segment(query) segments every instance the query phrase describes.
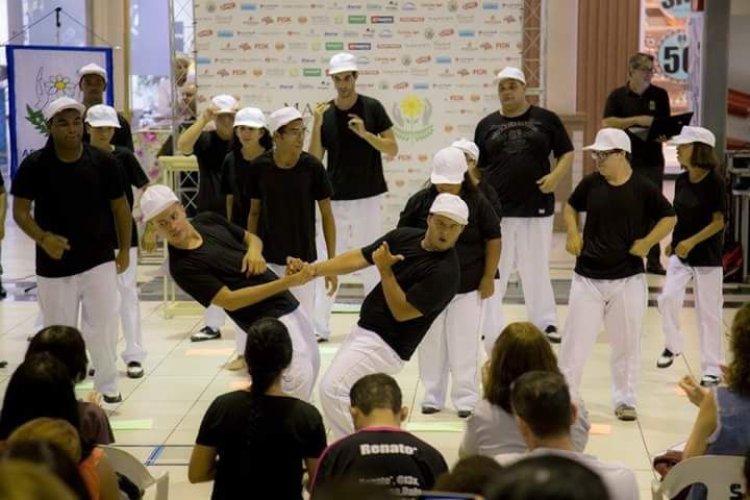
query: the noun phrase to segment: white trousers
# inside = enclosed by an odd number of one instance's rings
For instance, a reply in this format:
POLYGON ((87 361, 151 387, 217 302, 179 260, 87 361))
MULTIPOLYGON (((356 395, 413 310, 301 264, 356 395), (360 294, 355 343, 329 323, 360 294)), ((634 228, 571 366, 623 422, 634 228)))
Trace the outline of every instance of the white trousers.
MULTIPOLYGON (((289 288, 289 290, 295 298, 299 301, 300 307, 308 320, 313 317, 314 313, 315 295, 315 291, 316 281, 325 281, 321 278, 318 278, 300 286, 289 288)), ((282 277, 286 274, 286 266, 268 263, 267 265, 269 269, 273 271, 277 276, 282 277)))
MULTIPOLYGON (((549 273, 549 258, 553 228, 553 216, 547 217, 504 217, 501 222, 502 250, 499 266, 499 287, 496 292, 501 300, 505 295, 509 278, 517 268, 521 282, 529 321, 542 330, 551 325, 557 326, 557 315, 554 296, 549 273)), ((492 345, 501 331, 497 331, 494 338, 488 340, 492 345)))
POLYGON ((504 316, 502 306, 503 294, 500 293, 500 279, 494 280, 495 292, 491 297, 480 301, 480 314, 479 331, 482 338, 485 351, 488 357, 491 355, 494 344, 505 326, 504 316))
POLYGON ((138 248, 132 246, 129 250, 129 265, 126 271, 117 275, 117 287, 120 298, 120 320, 126 347, 121 356, 125 363, 135 362, 143 363, 147 353, 144 347, 141 323, 141 317, 137 285, 137 270, 138 248))
MULTIPOLYGON (((204 320, 205 326, 209 327, 215 330, 219 330, 223 327, 228 316, 224 309, 211 303, 206 309, 204 315, 204 320)), ((230 327, 234 330, 235 336, 236 349, 239 354, 244 353, 246 338, 246 333, 230 319, 230 327)))
POLYGON ((320 357, 312 326, 302 310, 299 307, 292 312, 278 318, 287 328, 291 338, 293 349, 292 363, 282 376, 282 386, 285 392, 306 401, 311 401, 312 392, 320 369, 320 357))
MULTIPOLYGON (((360 248, 370 244, 382 235, 382 195, 355 200, 331 201, 332 209, 336 225, 336 249, 337 255, 356 248, 360 248)), ((324 280, 316 280, 314 315, 315 334, 327 339, 330 335, 329 319, 335 296, 329 298, 326 293, 324 280)), ((365 296, 379 283, 379 276, 375 267, 371 266, 358 272, 363 283, 365 296)), ((326 252, 325 242, 321 231, 317 239, 319 260, 325 260, 326 252)))
POLYGON ((99 392, 111 395, 118 393, 116 360, 118 299, 117 286, 117 275, 114 261, 110 261, 78 274, 72 276, 57 278, 37 277, 38 297, 45 327, 56 325, 62 325, 77 328, 80 310, 82 333, 93 364, 96 368, 94 383, 95 389, 99 392))
POLYGON ((321 404, 326 422, 331 431, 334 439, 338 439, 352 433, 354 429, 350 413, 350 389, 363 376, 376 373, 383 373, 394 375, 400 372, 405 363, 396 353, 379 335, 355 325, 352 331, 338 351, 329 367, 321 379, 319 389, 321 404))
POLYGON ((579 395, 584 366, 592 351, 603 323, 611 348, 610 365, 613 384, 613 402, 615 407, 621 404, 635 405, 640 359, 640 340, 644 316, 647 304, 647 287, 645 275, 641 273, 627 278, 611 280, 590 279, 574 273, 569 298, 568 315, 562 335, 562 342, 558 363, 568 382, 573 398, 579 395))
POLYGON ((703 375, 721 376, 722 352, 722 334, 723 330, 722 317, 723 296, 722 295, 723 271, 721 267, 694 267, 684 264, 677 256, 673 255, 669 259, 667 273, 662 292, 658 299, 658 307, 661 314, 666 348, 675 353, 684 353, 684 339, 680 331, 680 317, 687 284, 692 278, 695 301, 695 311, 697 316, 701 355, 701 368, 703 375))
POLYGON ((434 321, 418 348, 420 379, 425 388, 422 406, 444 409, 449 373, 452 379, 451 388, 451 398, 456 410, 472 410, 479 400, 479 383, 480 375, 479 364, 480 334, 479 330, 481 303, 477 290, 456 295, 448 305, 434 321))

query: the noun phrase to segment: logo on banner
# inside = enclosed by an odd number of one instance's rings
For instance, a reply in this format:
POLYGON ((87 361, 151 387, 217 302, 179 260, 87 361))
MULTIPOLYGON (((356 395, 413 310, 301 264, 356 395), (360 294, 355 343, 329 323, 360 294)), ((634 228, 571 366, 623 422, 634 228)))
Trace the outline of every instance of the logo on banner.
POLYGON ((344 48, 344 43, 342 42, 326 42, 325 46, 325 50, 330 51, 342 51, 344 48))
POLYGON ((371 16, 371 23, 374 24, 393 24, 394 22, 394 17, 392 16, 371 16))
POLYGON ((688 76, 688 59, 689 44, 687 34, 681 30, 667 34, 660 42, 658 53, 658 63, 664 75, 672 80, 681 82, 687 80, 688 76))
POLYGON ((398 139, 413 142, 417 142, 422 141, 430 137, 434 131, 434 126, 431 122, 432 112, 432 105, 429 99, 412 94, 408 94, 398 103, 394 103, 392 109, 392 113, 394 124, 394 132, 398 139))
POLYGON ((352 15, 348 16, 348 23, 351 24, 366 24, 367 22, 367 16, 363 15, 352 15))

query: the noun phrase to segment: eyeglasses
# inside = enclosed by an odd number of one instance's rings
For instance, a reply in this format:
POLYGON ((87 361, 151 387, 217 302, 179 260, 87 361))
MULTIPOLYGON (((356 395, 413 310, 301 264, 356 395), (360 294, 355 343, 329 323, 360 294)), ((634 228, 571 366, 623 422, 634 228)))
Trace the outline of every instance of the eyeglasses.
POLYGON ((619 150, 612 150, 608 151, 593 151, 591 154, 591 158, 595 161, 600 163, 605 161, 608 157, 619 152, 619 150))
POLYGON ((656 71, 654 67, 636 67, 637 70, 646 74, 654 74, 656 71))

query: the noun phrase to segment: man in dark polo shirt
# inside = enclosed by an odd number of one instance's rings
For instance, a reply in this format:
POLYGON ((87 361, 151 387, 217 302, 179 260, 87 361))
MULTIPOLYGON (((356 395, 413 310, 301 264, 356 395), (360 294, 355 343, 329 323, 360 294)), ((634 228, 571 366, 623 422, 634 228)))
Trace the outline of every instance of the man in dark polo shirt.
MULTIPOLYGON (((228 152, 233 133, 234 117, 238 109, 237 99, 229 95, 217 95, 212 98, 210 103, 197 120, 180 134, 177 143, 177 150, 184 155, 195 155, 198 163, 199 173, 197 208, 198 213, 209 211, 226 218, 225 197, 221 188, 221 176, 223 160, 228 152), (215 130, 204 130, 210 122, 215 126, 215 130)), ((220 329, 226 319, 226 315, 222 309, 212 305, 207 308, 204 316, 205 326, 198 332, 191 336, 191 341, 196 342, 214 339, 221 337, 220 329)))
MULTIPOLYGON (((97 104, 104 104, 104 94, 107 84, 107 74, 105 69, 93 63, 92 63, 79 68, 79 87, 82 93, 82 101, 86 109, 97 104)), ((117 115, 120 126, 116 131, 112 139, 111 143, 116 146, 121 146, 128 149, 132 152, 134 148, 131 129, 129 122, 119 111, 117 115)), ((86 130, 84 130, 83 138, 84 142, 89 143, 89 136, 86 130)))
POLYGON ((350 390, 350 412, 357 432, 330 445, 320 457, 313 481, 312 497, 315 498, 316 490, 327 483, 345 478, 353 481, 375 483, 383 486, 400 498, 416 498, 425 490, 432 489, 438 476, 447 471, 447 464, 438 450, 410 433, 401 429, 401 424, 408 417, 408 408, 402 405, 402 393, 395 379, 383 373, 376 373, 361 377, 350 390))
MULTIPOLYGON (((628 79, 626 85, 613 90, 606 101, 602 126, 625 130, 629 137, 632 145, 631 164, 634 171, 646 177, 662 190, 665 163, 661 145, 667 138, 661 137, 653 141, 645 141, 633 134, 630 128, 637 127, 650 127, 655 117, 670 117, 670 101, 666 90, 651 84, 654 71, 654 58, 651 54, 637 53, 629 58, 628 79)), ((664 275, 666 271, 660 262, 660 249, 658 243, 648 252, 646 272, 664 275)))
MULTIPOLYGON (((330 59, 328 73, 336 89, 335 99, 317 105, 314 110, 314 119, 309 153, 322 161, 327 152, 327 170, 333 189, 331 200, 333 215, 337 225, 337 253, 368 244, 382 234, 382 199, 387 187, 383 171, 382 155, 395 156, 398 152, 398 146, 392 127, 392 123, 383 105, 375 98, 359 94, 356 90, 356 82, 359 74, 355 55, 348 53, 337 53, 330 59)), ((329 297, 319 281, 315 299, 315 332, 321 340, 327 339, 330 333, 328 323, 335 290, 329 289, 329 297)), ((377 285, 378 278, 374 268, 360 272, 364 287, 365 296, 377 285)))
POLYGON ((43 111, 51 139, 45 146, 26 157, 20 165, 12 186, 14 219, 20 228, 36 242, 36 269, 39 300, 44 326, 59 325, 78 327, 80 310, 82 332, 96 372, 94 382, 95 389, 102 394, 105 402, 114 403, 122 400, 117 388, 116 351, 118 298, 116 284, 117 273, 125 272, 129 265, 129 248, 131 233, 131 213, 119 176, 119 166, 114 156, 82 142, 84 105, 65 96, 47 104, 43 111), (112 234, 113 216, 119 248, 115 257, 112 251, 112 234))
POLYGON ((153 185, 144 192, 140 202, 144 217, 168 243, 170 275, 183 290, 206 308, 211 304, 223 309, 245 333, 255 321, 264 317, 276 318, 287 327, 293 344, 293 358, 290 367, 285 371, 282 382, 285 391, 304 400, 309 400, 319 368, 319 356, 317 345, 310 334, 311 326, 296 300, 287 290, 291 287, 304 285, 313 277, 311 269, 305 265, 298 273, 278 277, 266 267, 262 254, 262 242, 256 236, 229 222, 226 218, 212 212, 201 212, 189 222, 184 208, 169 187, 162 185, 153 185))
MULTIPOLYGON (((314 264, 315 274, 321 276, 348 274, 375 265, 381 278, 380 283, 364 298, 358 323, 337 353, 319 385, 321 404, 328 424, 336 438, 352 433, 353 428, 349 408, 349 391, 356 381, 364 375, 381 372, 389 374, 397 374, 414 353, 433 321, 451 301, 459 289, 460 269, 454 245, 468 222, 469 212, 466 204, 459 196, 443 193, 438 195, 431 206, 427 224, 427 230, 407 227, 394 229, 366 247, 351 250, 326 261, 314 264)), ((291 260, 289 266, 291 272, 302 262, 291 260)))

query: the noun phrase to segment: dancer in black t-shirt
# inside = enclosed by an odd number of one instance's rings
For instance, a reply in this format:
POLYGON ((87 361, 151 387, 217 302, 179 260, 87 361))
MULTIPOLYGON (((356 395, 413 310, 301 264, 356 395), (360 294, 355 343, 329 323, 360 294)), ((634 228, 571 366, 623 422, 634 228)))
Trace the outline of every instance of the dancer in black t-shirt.
MULTIPOLYGON (((337 253, 368 244, 382 234, 382 202, 384 193, 388 191, 383 170, 382 155, 397 156, 398 146, 392 123, 382 103, 375 98, 359 94, 355 88, 359 73, 355 54, 339 53, 330 58, 328 72, 336 91, 335 99, 316 105, 313 110, 314 118, 309 152, 321 161, 327 156, 327 172, 333 188, 332 209, 338 228, 337 253)), ((327 340, 330 334, 329 319, 335 290, 329 289, 327 293, 319 281, 315 298, 315 332, 320 340, 327 340)), ((378 277, 373 268, 360 272, 365 296, 377 285, 378 277)))
MULTIPOLYGON (((211 211, 222 216, 226 216, 226 205, 225 196, 222 192, 222 163, 230 148, 230 142, 233 136, 233 125, 238 106, 237 100, 231 95, 218 95, 211 98, 211 103, 194 123, 179 135, 177 143, 177 150, 184 155, 194 154, 197 159, 199 170, 198 195, 196 200, 198 212, 211 211), (210 122, 215 126, 215 130, 204 130, 210 122)), ((191 341, 196 342, 214 339, 221 337, 220 329, 227 317, 222 309, 214 306, 208 306, 204 316, 205 326, 198 332, 191 336, 191 341)))
MULTIPOLYGON (((550 341, 559 342, 556 306, 549 273, 549 256, 552 238, 554 207, 554 191, 561 180, 567 176, 573 160, 573 146, 560 118, 551 111, 527 103, 525 76, 521 70, 507 66, 497 76, 501 109, 488 115, 476 125, 474 142, 480 147, 479 166, 483 179, 495 188, 503 208, 502 230, 503 250, 500 261, 499 298, 504 296, 510 276, 517 268, 522 285, 529 320, 546 333, 550 341), (556 159, 554 167, 550 163, 550 155, 556 159)), ((501 330, 486 332, 486 345, 493 345, 501 330)))
POLYGON ((687 284, 692 278, 701 350, 702 386, 711 386, 720 383, 722 356, 722 286, 723 280, 722 257, 724 218, 726 207, 726 194, 723 181, 714 170, 719 164, 714 152, 715 136, 706 128, 686 126, 671 142, 677 145, 678 160, 685 172, 676 179, 674 205, 678 220, 672 236, 672 241, 665 251, 669 258, 666 280, 658 300, 666 346, 657 362, 657 367, 665 368, 671 365, 674 357, 683 351, 684 340, 680 332, 680 314, 687 284))
POLYGON ((401 429, 401 424, 408 417, 408 408, 402 405, 402 393, 395 379, 383 373, 375 373, 360 378, 350 389, 350 411, 356 433, 340 440, 328 447, 321 455, 313 482, 313 499, 317 490, 328 483, 343 479, 383 485, 399 498, 417 498, 423 490, 432 489, 438 476, 447 471, 447 464, 438 450, 415 436, 401 429))
POLYGON ((578 395, 585 364, 591 353, 603 323, 612 348, 611 364, 615 413, 618 420, 636 420, 636 394, 640 355, 640 339, 647 302, 647 291, 643 261, 649 249, 668 234, 675 224, 674 210, 655 185, 631 169, 628 158, 631 149, 629 137, 622 130, 606 128, 599 131, 594 144, 583 149, 590 150, 597 164, 597 171, 585 177, 572 192, 564 211, 568 234, 566 249, 577 258, 570 291, 568 315, 562 337, 559 364, 571 387, 571 393, 578 395), (581 211, 587 213, 582 237, 579 233, 578 215, 581 211), (652 228, 649 218, 655 214, 660 221, 652 228))
POLYGON ((112 403, 122 401, 117 386, 116 353, 117 333, 116 324, 117 306, 116 275, 126 271, 129 265, 129 249, 131 238, 131 212, 120 181, 118 162, 112 155, 82 142, 84 106, 70 98, 62 97, 45 106, 44 113, 51 139, 45 147, 27 156, 19 168, 12 187, 14 198, 13 215, 18 226, 36 242, 36 269, 40 308, 45 326, 58 325, 77 327, 81 312, 82 330, 92 362, 96 366, 95 389, 103 394, 105 402, 112 403), (114 216, 119 251, 114 256, 112 249, 112 221, 114 216))
MULTIPOLYGON (((104 95, 107 85, 107 74, 105 69, 93 63, 84 66, 79 69, 79 86, 82 96, 82 102, 86 109, 99 104, 104 104, 104 95)), ((117 117, 120 127, 116 130, 111 142, 115 145, 123 147, 133 152, 134 148, 131 129, 129 122, 121 113, 117 112, 117 117)), ((83 141, 89 143, 89 136, 86 130, 83 131, 83 141)))
MULTIPOLYGON (((662 190, 665 164, 662 144, 667 138, 662 136, 651 141, 646 141, 636 135, 633 131, 650 127, 655 117, 670 117, 670 100, 666 90, 651 83, 655 69, 654 56, 644 53, 637 53, 630 57, 628 67, 628 81, 624 86, 614 89, 607 98, 602 126, 625 130, 631 140, 631 166, 635 172, 646 177, 662 190)), ((655 245, 649 252, 647 260, 647 272, 655 274, 665 274, 665 270, 660 262, 660 247, 655 245)), ((652 224, 659 219, 654 217, 652 224)))
MULTIPOLYGON (((126 271, 118 275, 117 284, 120 301, 119 309, 123 335, 126 345, 122 358, 127 366, 127 373, 130 378, 141 378, 144 373, 142 365, 147 353, 143 344, 143 340, 137 282, 138 237, 135 220, 131 218, 131 232, 129 256, 130 265, 126 271)), ((134 206, 133 188, 142 189, 148 184, 149 180, 132 152, 126 148, 110 144, 115 131, 120 127, 115 109, 105 105, 95 105, 88 109, 85 121, 90 137, 91 145, 105 151, 112 153, 118 161, 120 181, 131 210, 134 206)), ((118 243, 113 233, 113 244, 116 251, 118 243)))
POLYGON ((253 323, 249 330, 245 353, 252 384, 248 390, 239 390, 217 397, 204 415, 189 464, 188 477, 192 483, 214 481, 212 500, 234 499, 243 496, 241 492, 246 492, 246 498, 302 500, 303 461, 311 478, 315 473, 319 457, 326 445, 326 436, 321 416, 314 406, 287 395, 282 388, 282 375, 293 359, 293 341, 283 322, 272 318, 264 318, 253 323))
POLYGON ((278 318, 289 330, 294 348, 294 358, 283 379, 285 390, 303 399, 309 399, 319 370, 319 354, 309 321, 299 308, 299 304, 287 290, 291 287, 303 285, 312 279, 312 270, 307 266, 302 266, 297 274, 278 277, 267 269, 262 254, 262 242, 254 235, 228 222, 225 217, 209 212, 198 214, 191 222, 187 220, 184 207, 180 204, 176 196, 166 185, 157 185, 149 187, 141 198, 141 208, 145 218, 153 223, 161 236, 168 241, 170 275, 183 290, 205 307, 212 304, 225 310, 233 321, 245 332, 257 320, 264 317, 278 318))
POLYGON ((468 173, 468 166, 463 151, 453 146, 440 150, 433 159, 430 185, 410 197, 399 218, 398 227, 413 227, 426 229, 430 206, 439 193, 445 192, 460 196, 469 207, 469 222, 456 243, 456 247, 461 273, 459 288, 455 297, 432 324, 419 348, 420 380, 425 388, 421 412, 428 414, 444 409, 449 376, 451 380, 451 398, 460 417, 467 418, 479 400, 479 364, 481 307, 485 300, 491 300, 501 251, 500 220, 491 204, 478 190, 468 173))
MULTIPOLYGON (((434 320, 453 298, 459 287, 460 273, 457 255, 453 247, 468 221, 469 213, 465 202, 457 196, 443 193, 436 198, 431 207, 426 230, 411 228, 395 229, 366 247, 348 251, 330 260, 314 264, 315 275, 322 276, 348 274, 375 264, 381 277, 381 282, 367 296, 362 305, 358 323, 336 355, 319 386, 322 406, 329 425, 336 437, 344 436, 353 430, 348 408, 349 390, 358 379, 367 374, 379 372, 396 374, 411 357, 434 320)), ((291 259, 290 271, 294 272, 303 262, 291 259)))

